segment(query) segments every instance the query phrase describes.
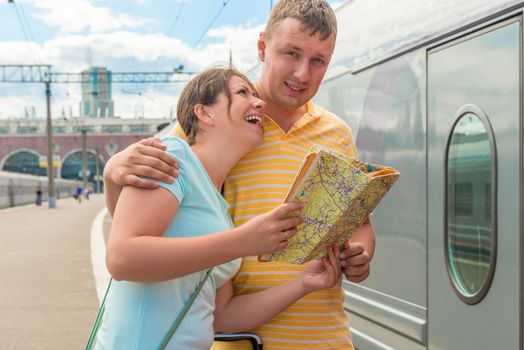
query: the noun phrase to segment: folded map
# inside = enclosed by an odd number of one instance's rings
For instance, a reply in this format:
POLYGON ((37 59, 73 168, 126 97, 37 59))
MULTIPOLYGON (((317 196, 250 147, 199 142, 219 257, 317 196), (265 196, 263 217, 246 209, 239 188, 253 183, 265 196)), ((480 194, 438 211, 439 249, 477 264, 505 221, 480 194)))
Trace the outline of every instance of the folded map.
POLYGON ((343 155, 321 146, 314 145, 304 160, 284 202, 295 201, 302 202, 304 206, 301 212, 304 222, 297 227, 297 234, 289 240, 287 248, 281 251, 271 254, 259 256, 259 261, 277 261, 302 264, 314 259, 318 259, 327 255, 327 248, 337 241, 340 245, 353 234, 366 220, 379 202, 400 176, 399 172, 393 168, 364 162, 343 155))

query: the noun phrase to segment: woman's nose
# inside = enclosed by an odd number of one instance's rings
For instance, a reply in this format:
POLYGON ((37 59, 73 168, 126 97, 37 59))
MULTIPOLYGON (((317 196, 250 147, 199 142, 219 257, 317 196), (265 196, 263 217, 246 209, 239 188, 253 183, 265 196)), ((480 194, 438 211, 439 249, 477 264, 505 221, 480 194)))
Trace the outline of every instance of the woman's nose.
POLYGON ((264 101, 257 97, 255 97, 254 105, 256 109, 263 109, 266 104, 264 101))

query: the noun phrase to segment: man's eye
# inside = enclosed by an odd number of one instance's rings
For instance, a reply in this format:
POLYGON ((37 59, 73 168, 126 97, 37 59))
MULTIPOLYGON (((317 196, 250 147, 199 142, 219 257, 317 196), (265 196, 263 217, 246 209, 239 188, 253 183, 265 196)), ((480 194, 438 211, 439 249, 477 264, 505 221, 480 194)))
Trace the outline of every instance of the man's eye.
POLYGON ((299 55, 295 52, 291 51, 289 52, 286 53, 286 54, 293 57, 297 57, 299 55))
POLYGON ((322 65, 324 64, 324 60, 320 58, 315 58, 314 57, 313 62, 317 64, 322 65))

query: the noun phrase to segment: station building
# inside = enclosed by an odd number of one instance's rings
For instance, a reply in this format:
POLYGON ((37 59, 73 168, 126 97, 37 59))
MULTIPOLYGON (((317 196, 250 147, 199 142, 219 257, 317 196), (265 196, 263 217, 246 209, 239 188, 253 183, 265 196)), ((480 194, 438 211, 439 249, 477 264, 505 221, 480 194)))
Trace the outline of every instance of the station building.
MULTIPOLYGON (((54 164, 58 178, 82 180, 82 155, 85 135, 85 149, 87 153, 87 167, 88 181, 94 183, 96 178, 100 179, 106 162, 112 155, 138 140, 149 137, 155 134, 164 126, 171 122, 169 118, 155 119, 146 118, 128 119, 114 117, 97 118, 75 117, 67 119, 52 119, 54 154, 54 164)), ((15 119, 13 120, 0 120, 0 170, 47 176, 47 142, 46 119, 15 119)))

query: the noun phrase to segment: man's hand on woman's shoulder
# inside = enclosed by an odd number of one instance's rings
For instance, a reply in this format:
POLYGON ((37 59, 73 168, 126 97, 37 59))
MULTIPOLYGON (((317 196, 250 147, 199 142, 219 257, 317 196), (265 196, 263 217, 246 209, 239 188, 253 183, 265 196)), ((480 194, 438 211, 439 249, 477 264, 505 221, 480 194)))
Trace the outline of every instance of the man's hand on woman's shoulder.
POLYGON ((159 187, 156 181, 161 181, 171 183, 179 176, 178 168, 178 164, 175 159, 165 152, 166 146, 157 138, 147 138, 132 144, 122 151, 112 156, 108 161, 104 170, 104 183, 121 187, 128 186, 150 189, 159 187))

